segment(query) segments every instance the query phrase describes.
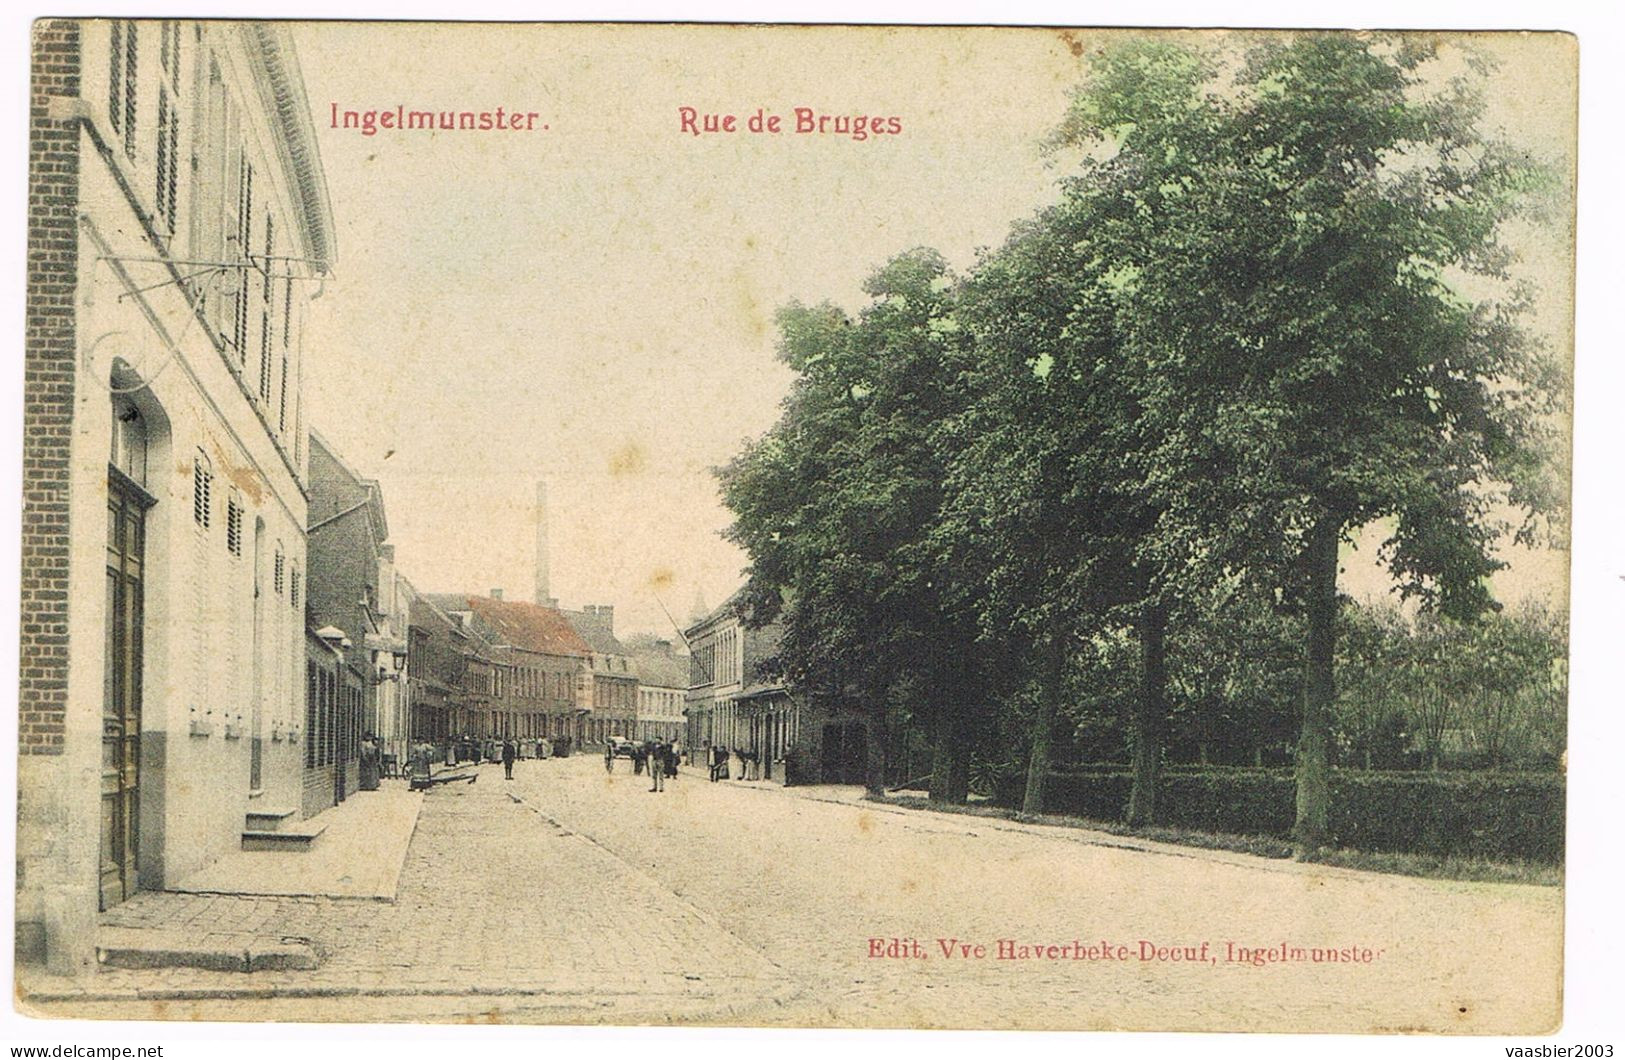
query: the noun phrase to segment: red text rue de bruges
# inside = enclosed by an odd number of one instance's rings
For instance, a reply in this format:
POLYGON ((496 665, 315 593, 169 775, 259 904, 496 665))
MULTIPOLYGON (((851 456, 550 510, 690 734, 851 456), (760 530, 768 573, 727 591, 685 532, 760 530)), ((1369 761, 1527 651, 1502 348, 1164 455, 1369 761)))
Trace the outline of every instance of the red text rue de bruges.
POLYGON ((763 107, 744 117, 729 113, 703 112, 691 106, 679 106, 678 111, 678 132, 695 137, 705 135, 746 133, 842 136, 858 141, 900 135, 905 131, 900 116, 863 114, 828 114, 806 107, 795 107, 787 115, 768 113, 763 107))

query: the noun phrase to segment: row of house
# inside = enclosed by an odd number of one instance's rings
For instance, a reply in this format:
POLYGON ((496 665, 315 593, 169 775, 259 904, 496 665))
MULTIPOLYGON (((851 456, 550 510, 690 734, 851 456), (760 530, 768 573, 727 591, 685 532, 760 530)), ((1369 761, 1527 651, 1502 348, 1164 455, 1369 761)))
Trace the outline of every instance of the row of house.
POLYGON ((414 740, 568 738, 579 747, 617 735, 757 749, 769 774, 800 753, 806 779, 848 779, 861 758, 861 729, 833 716, 811 721, 780 687, 756 678, 770 633, 745 631, 729 606, 690 631, 688 658, 663 641, 620 642, 609 605, 559 610, 539 567, 536 605, 482 596, 419 593, 396 569, 382 491, 308 424, 303 384, 314 356, 306 325, 335 262, 334 226, 297 56, 286 26, 275 22, 43 20, 34 25, 31 83, 20 646, 16 954, 70 974, 93 965, 97 914, 142 890, 172 887, 240 845, 253 820, 320 813, 357 791, 362 744, 370 735, 401 760, 414 740))
POLYGON ((314 350, 307 324, 335 263, 334 225, 298 59, 287 26, 269 21, 41 20, 32 31, 20 638, 16 954, 70 974, 93 965, 97 914, 143 889, 171 888, 240 845, 255 820, 317 814, 357 791, 362 744, 370 735, 401 759, 414 738, 565 736, 591 742, 672 722, 670 673, 643 687, 637 658, 614 637, 612 607, 573 611, 418 593, 396 568, 382 491, 309 425, 304 394, 314 350))
POLYGON ((745 621, 742 590, 683 632, 690 651, 690 674, 685 699, 685 743, 698 761, 705 751, 715 746, 745 752, 756 761, 761 778, 795 784, 852 784, 864 782, 869 737, 864 720, 847 707, 804 695, 795 695, 775 673, 781 627, 777 622, 752 629, 745 621))
POLYGON ((578 747, 603 745, 612 735, 647 740, 681 738, 687 663, 668 642, 645 637, 630 646, 617 639, 611 605, 588 605, 579 611, 504 599, 501 589, 484 594, 415 594, 411 600, 407 673, 410 700, 407 733, 410 742, 425 741, 452 751, 460 744, 515 740, 528 752, 531 744, 544 740, 578 747))

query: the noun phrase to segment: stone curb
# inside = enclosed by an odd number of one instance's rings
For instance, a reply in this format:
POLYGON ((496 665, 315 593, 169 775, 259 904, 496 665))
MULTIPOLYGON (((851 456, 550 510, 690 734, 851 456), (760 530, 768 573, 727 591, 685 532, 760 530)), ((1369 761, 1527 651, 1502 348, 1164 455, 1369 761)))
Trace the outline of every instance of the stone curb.
MULTIPOLYGON (((326 984, 205 987, 140 987, 100 989, 93 987, 19 991, 19 1000, 26 1003, 164 1001, 212 1001, 380 997, 543 997, 572 1000, 596 1009, 607 999, 685 998, 689 1000, 719 1000, 732 992, 738 984, 730 980, 724 980, 697 996, 693 990, 674 989, 650 991, 641 984, 628 985, 623 982, 519 985, 505 984, 479 984, 452 986, 326 984)), ((774 990, 734 1002, 741 1004, 782 1004, 798 992, 783 985, 774 990)))
POLYGON ((103 928, 97 943, 97 961, 102 967, 124 969, 196 968, 210 971, 243 973, 272 970, 314 970, 320 962, 314 948, 304 941, 285 938, 242 936, 225 941, 203 941, 179 932, 130 928, 103 928))

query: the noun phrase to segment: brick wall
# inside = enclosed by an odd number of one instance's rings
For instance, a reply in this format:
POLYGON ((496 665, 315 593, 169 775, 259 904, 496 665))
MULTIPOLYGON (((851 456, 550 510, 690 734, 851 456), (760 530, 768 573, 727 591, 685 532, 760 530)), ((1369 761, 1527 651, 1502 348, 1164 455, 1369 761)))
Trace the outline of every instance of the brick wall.
POLYGON ((51 117, 51 98, 79 96, 80 60, 79 26, 69 21, 43 21, 35 25, 32 54, 24 410, 19 744, 22 754, 59 754, 63 752, 68 662, 69 467, 75 380, 76 337, 74 311, 77 278, 79 137, 77 121, 51 117))

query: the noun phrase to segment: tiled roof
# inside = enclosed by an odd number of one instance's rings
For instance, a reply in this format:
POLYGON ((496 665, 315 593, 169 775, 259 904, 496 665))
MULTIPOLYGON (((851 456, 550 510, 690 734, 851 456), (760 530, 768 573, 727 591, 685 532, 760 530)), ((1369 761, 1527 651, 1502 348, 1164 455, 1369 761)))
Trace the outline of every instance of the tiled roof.
POLYGON ((453 609, 471 611, 478 621, 512 647, 543 654, 578 656, 590 655, 592 649, 575 630, 559 610, 519 601, 498 600, 487 597, 468 596, 460 598, 464 606, 453 609))
POLYGON ((629 655, 627 648, 614 635, 610 626, 603 618, 580 611, 560 611, 581 638, 589 645, 592 652, 610 655, 629 655))
POLYGON ((471 610, 469 603, 470 598, 467 594, 453 593, 419 593, 419 599, 427 602, 439 611, 448 616, 457 612, 467 612, 471 610))
POLYGON ((633 661, 634 669, 642 685, 667 688, 686 689, 689 685, 689 660, 687 656, 677 656, 668 652, 645 651, 634 654, 633 661))

